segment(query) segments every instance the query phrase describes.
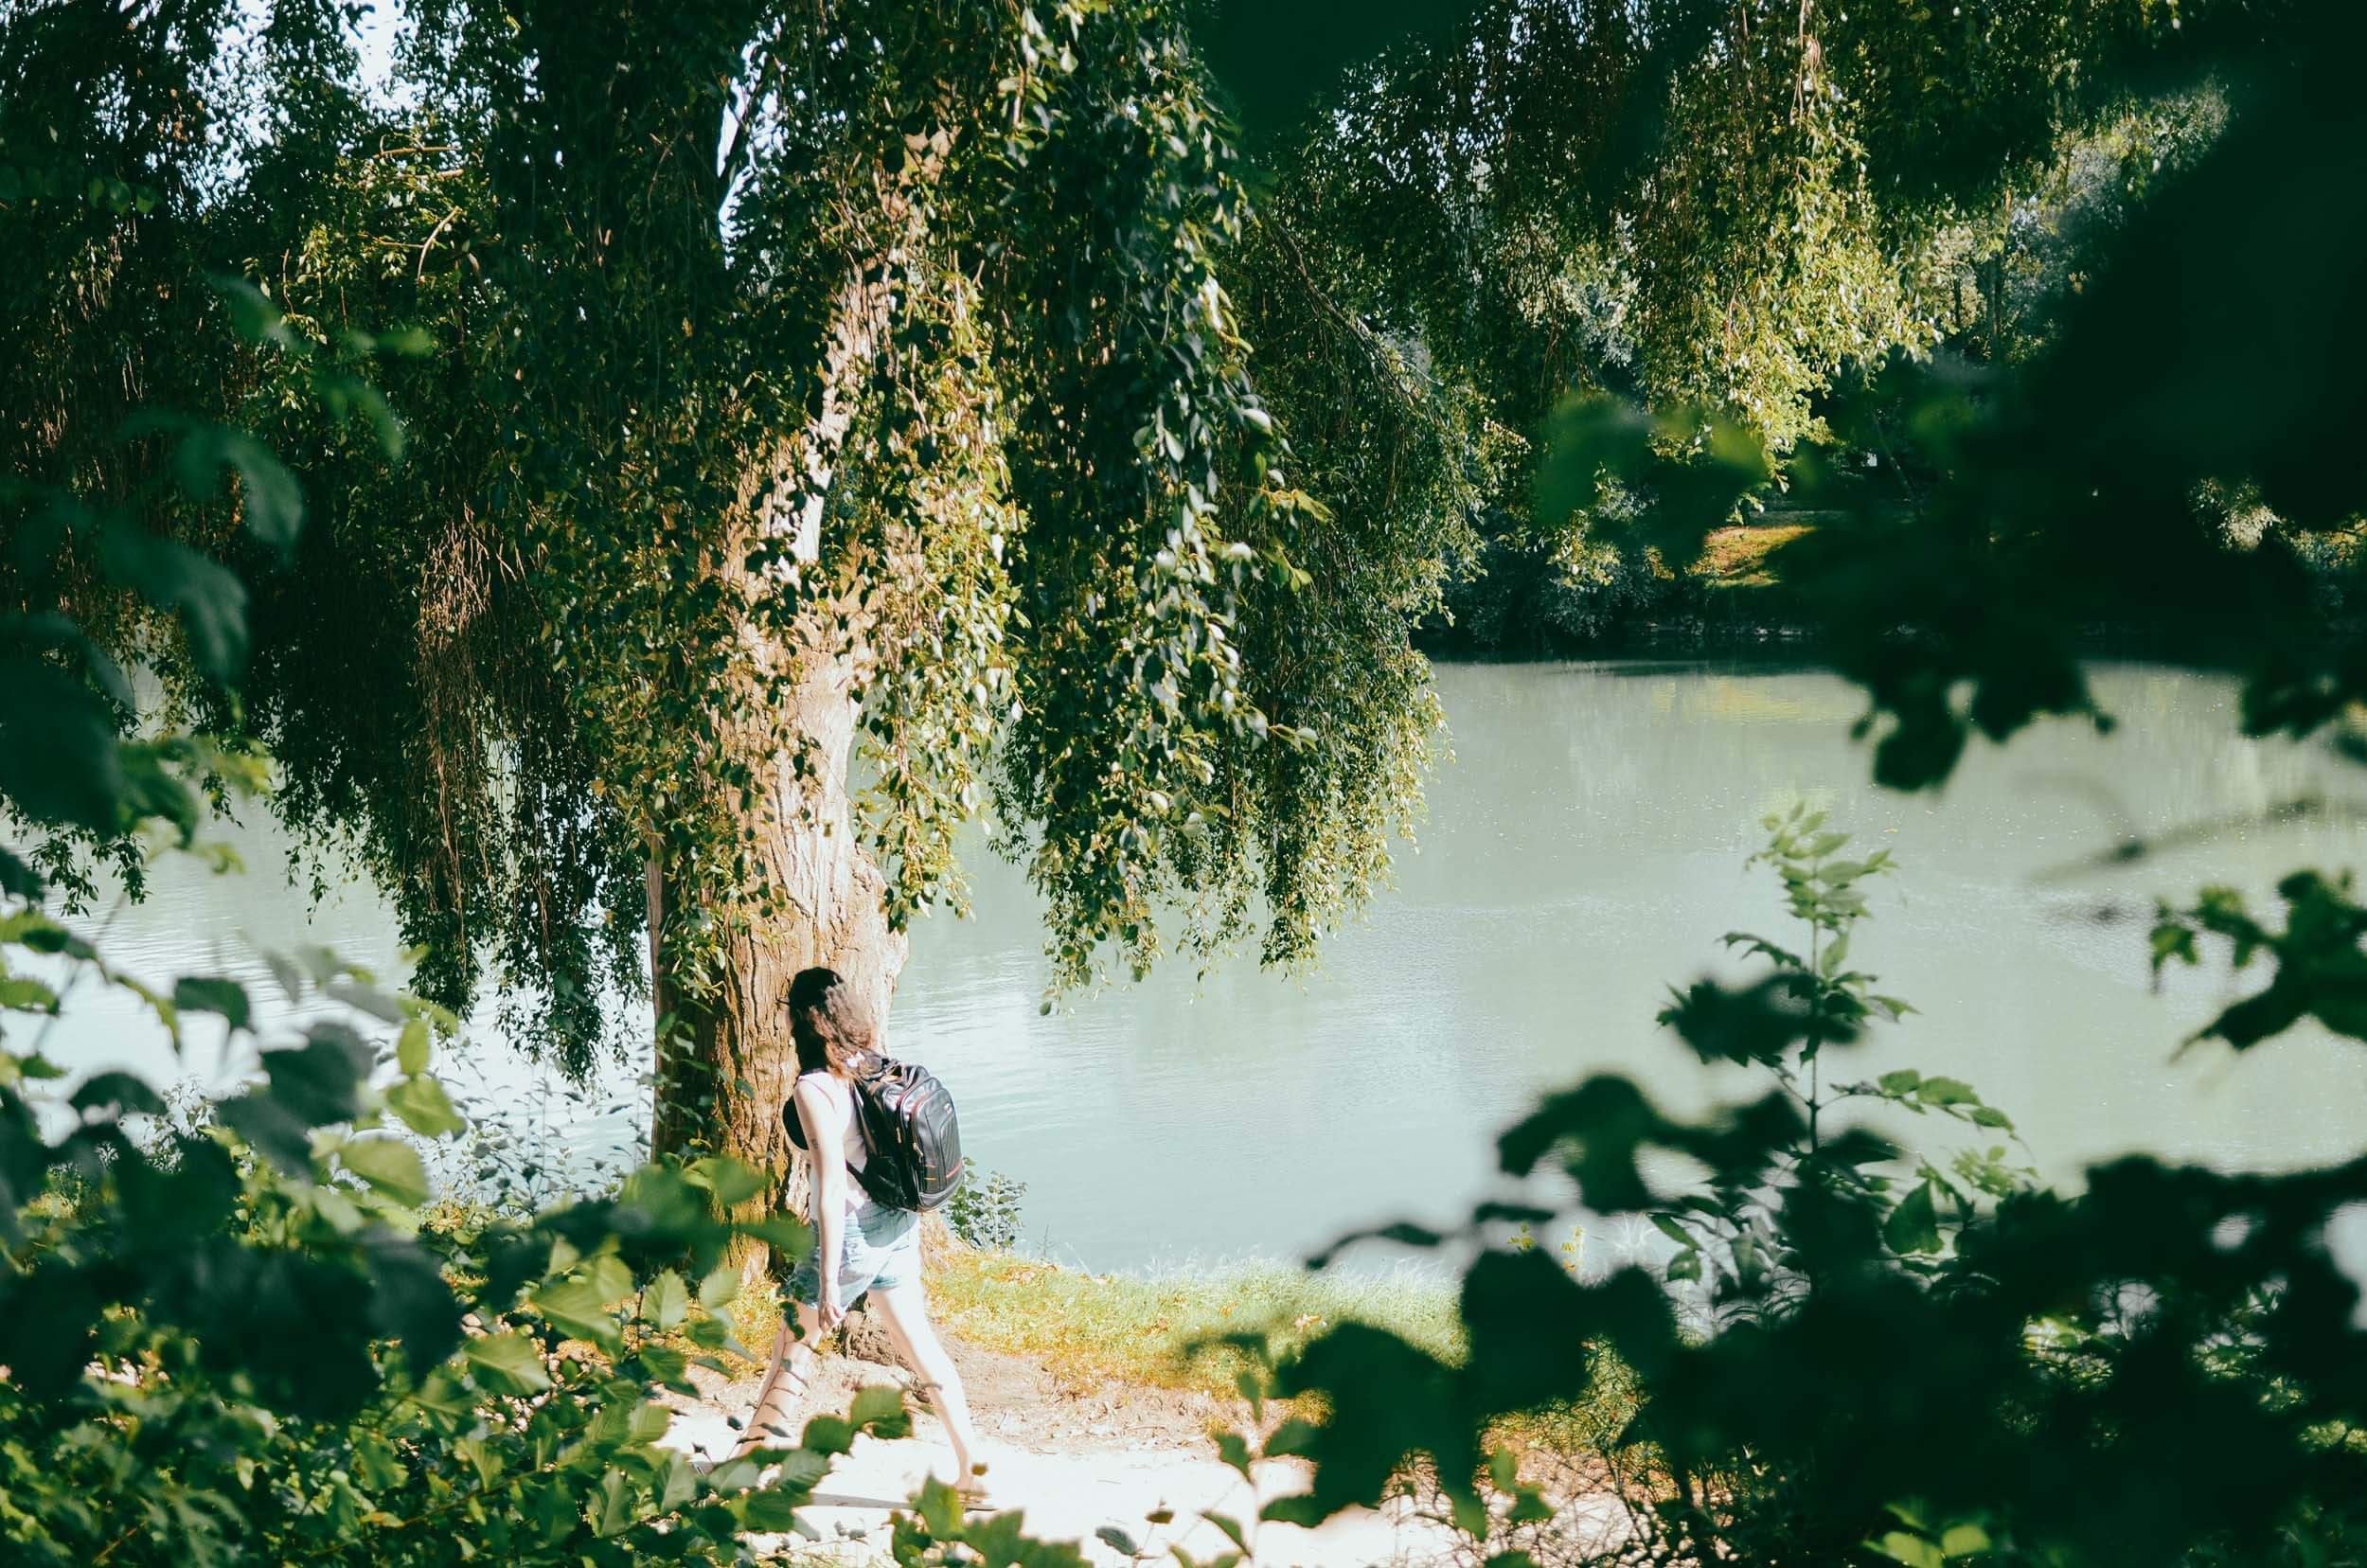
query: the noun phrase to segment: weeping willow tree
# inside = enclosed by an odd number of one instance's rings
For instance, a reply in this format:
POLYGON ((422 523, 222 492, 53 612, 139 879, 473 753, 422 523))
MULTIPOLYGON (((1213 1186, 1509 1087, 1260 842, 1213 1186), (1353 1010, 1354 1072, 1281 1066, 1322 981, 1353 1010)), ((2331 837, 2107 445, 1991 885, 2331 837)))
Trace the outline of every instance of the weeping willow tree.
MULTIPOLYGON (((1176 16, 1162 4, 418 4, 383 9, 386 79, 368 90, 347 7, 293 0, 267 8, 17 5, 8 19, 6 160, 57 171, 8 222, 44 243, 17 277, 25 342, 64 346, 10 365, 10 472, 97 491, 173 472, 172 440, 114 445, 118 382, 209 428, 251 432, 290 459, 153 512, 159 543, 249 568, 254 650, 199 648, 203 616, 123 628, 182 702, 277 760, 276 808, 324 856, 354 852, 393 897, 425 991, 456 1006, 488 989, 510 997, 530 1038, 576 1067, 600 1048, 602 991, 653 975, 658 1019, 656 1146, 719 1148, 782 1172, 788 977, 826 962, 888 1002, 915 913, 962 900, 956 835, 984 811, 1046 898, 1058 982, 1242 946, 1292 964, 1373 885, 1415 809, 1437 713, 1410 638, 1473 504, 1464 447, 1436 439, 1426 478, 1377 487, 1346 447, 1308 472, 1264 401, 1230 279, 1254 268, 1230 134, 1176 16), (276 497, 308 512, 301 537, 257 525, 276 497), (134 193, 122 208, 81 197, 92 178, 134 193)), ((1436 422, 1393 382, 1374 394, 1405 420, 1436 422)))

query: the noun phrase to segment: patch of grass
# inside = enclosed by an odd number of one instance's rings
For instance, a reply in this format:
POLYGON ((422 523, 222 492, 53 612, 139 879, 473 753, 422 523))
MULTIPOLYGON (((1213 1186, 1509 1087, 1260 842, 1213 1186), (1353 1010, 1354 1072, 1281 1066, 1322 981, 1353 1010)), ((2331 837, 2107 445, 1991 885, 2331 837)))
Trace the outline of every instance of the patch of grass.
POLYGON ((1761 587, 1774 584, 1775 579, 1764 568, 1767 558, 1775 548, 1810 531, 1809 526, 1799 524, 1773 524, 1759 526, 1736 526, 1712 530, 1704 540, 1702 553, 1693 567, 1695 574, 1720 587, 1761 587))
POLYGON ((1095 1386, 1115 1381, 1237 1397, 1237 1377, 1253 1363, 1237 1347, 1214 1343, 1228 1335, 1263 1331, 1277 1353, 1287 1353, 1330 1324, 1358 1321, 1384 1327, 1438 1355, 1459 1354, 1459 1331, 1450 1284, 1410 1274, 1374 1278, 1318 1274, 1287 1264, 1247 1264, 1219 1271, 1151 1275, 1093 1274, 1002 1253, 948 1249, 927 1276, 933 1309, 945 1330, 970 1344, 1036 1359, 1063 1385, 1095 1386))
POLYGON ((735 1381, 762 1376, 768 1364, 772 1347, 790 1309, 776 1285, 765 1284, 752 1288, 744 1286, 730 1305, 728 1314, 735 1342, 748 1353, 744 1357, 727 1349, 713 1353, 730 1368, 735 1381))
MULTIPOLYGON (((1250 1263, 1209 1272, 1098 1275, 1003 1253, 946 1248, 932 1257, 927 1278, 933 1312, 944 1331, 970 1345, 1037 1360, 1062 1387, 1100 1389, 1114 1383, 1184 1390, 1232 1401, 1240 1398, 1237 1378, 1255 1363, 1226 1337, 1262 1331, 1278 1360, 1331 1326, 1353 1322, 1382 1327, 1443 1360, 1457 1361, 1466 1352, 1452 1282, 1415 1273, 1363 1276, 1311 1272, 1284 1263, 1250 1263)), ((1504 1418, 1493 1427, 1493 1442, 1517 1453, 1566 1457, 1611 1453, 1643 1398, 1631 1371, 1605 1351, 1597 1357, 1593 1390, 1585 1400, 1504 1418)))

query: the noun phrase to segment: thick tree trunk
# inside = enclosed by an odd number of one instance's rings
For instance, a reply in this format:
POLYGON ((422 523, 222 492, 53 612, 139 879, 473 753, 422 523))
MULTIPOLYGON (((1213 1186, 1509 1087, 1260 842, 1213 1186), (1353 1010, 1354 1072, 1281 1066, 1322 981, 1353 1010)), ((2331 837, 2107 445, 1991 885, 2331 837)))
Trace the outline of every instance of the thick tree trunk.
MULTIPOLYGON (((785 997, 792 977, 808 966, 826 965, 864 989, 882 1026, 908 943, 886 920, 882 877, 852 829, 846 775, 856 718, 848 662, 844 657, 824 659, 799 683, 792 714, 808 768, 797 768, 795 750, 776 757, 757 821, 746 825, 763 877, 779 897, 773 911, 746 913, 733 924, 719 974, 694 992, 657 967, 656 1010, 672 1031, 659 1042, 652 1144, 659 1152, 716 1151, 728 1154, 769 1175, 771 1184, 741 1217, 804 1207, 804 1174, 781 1119, 796 1067, 785 997)), ((653 863, 650 889, 652 930, 663 931, 670 879, 653 863)), ((768 1265, 764 1248, 752 1244, 740 1255, 744 1279, 755 1279, 768 1265)))

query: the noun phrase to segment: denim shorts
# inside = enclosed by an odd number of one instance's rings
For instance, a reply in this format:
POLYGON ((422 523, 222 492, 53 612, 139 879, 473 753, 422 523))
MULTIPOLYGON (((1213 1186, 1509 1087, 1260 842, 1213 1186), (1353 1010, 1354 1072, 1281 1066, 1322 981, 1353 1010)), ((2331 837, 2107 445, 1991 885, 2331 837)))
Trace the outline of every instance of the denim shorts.
MULTIPOLYGON (((837 1274, 842 1306, 851 1310, 869 1289, 891 1290, 919 1277, 919 1215, 914 1211, 887 1206, 863 1196, 844 1227, 837 1274)), ((792 1300, 818 1307, 820 1291, 819 1245, 793 1272, 787 1290, 792 1300)))

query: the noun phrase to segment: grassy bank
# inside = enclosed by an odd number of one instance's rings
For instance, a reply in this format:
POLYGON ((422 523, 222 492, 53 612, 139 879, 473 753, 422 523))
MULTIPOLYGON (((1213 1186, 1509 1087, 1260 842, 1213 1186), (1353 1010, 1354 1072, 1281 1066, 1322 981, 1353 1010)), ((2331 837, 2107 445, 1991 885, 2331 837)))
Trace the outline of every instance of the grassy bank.
POLYGON ((1081 1387, 1121 1382, 1237 1397, 1237 1375, 1252 1364, 1242 1351, 1221 1342, 1230 1334, 1263 1333, 1277 1354, 1287 1353, 1332 1324, 1361 1322, 1385 1328, 1435 1354, 1451 1357, 1461 1353, 1451 1285, 1408 1273, 1375 1278, 1312 1273, 1291 1264, 1261 1263, 1147 1276, 1089 1274, 1006 1254, 948 1248, 927 1276, 933 1306, 945 1330, 972 1345, 1027 1357, 1040 1363, 1063 1385, 1081 1387))
MULTIPOLYGON (((1153 1275, 1093 1274, 1004 1253, 948 1247, 932 1257, 928 1277, 933 1308, 943 1329, 970 1345, 1034 1359, 1062 1386, 1083 1391, 1124 1385, 1177 1389, 1237 1401, 1239 1376, 1255 1363, 1229 1336, 1261 1334, 1278 1361, 1334 1325, 1358 1322, 1391 1331, 1419 1348, 1451 1362, 1465 1354, 1453 1283, 1408 1271, 1379 1276, 1313 1272, 1286 1263, 1249 1263, 1205 1271, 1177 1271, 1153 1275)), ((1509 1450, 1569 1460, 1611 1451, 1638 1407, 1641 1395, 1630 1371, 1606 1354, 1597 1362, 1595 1386, 1585 1399, 1499 1421, 1495 1438, 1509 1450)))

